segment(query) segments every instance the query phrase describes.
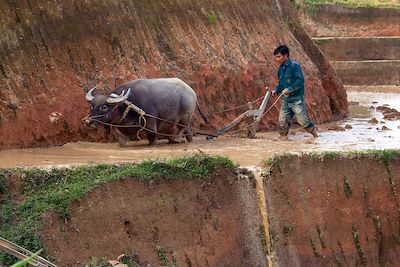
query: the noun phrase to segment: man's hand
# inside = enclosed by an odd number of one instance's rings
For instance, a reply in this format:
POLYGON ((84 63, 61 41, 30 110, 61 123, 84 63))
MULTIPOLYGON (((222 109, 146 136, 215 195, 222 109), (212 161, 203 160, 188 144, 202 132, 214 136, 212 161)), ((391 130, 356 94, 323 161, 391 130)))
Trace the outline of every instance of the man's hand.
POLYGON ((272 96, 274 96, 272 97, 276 96, 276 94, 275 90, 271 90, 273 91, 270 91, 272 96))
POLYGON ((289 96, 290 93, 288 88, 286 88, 281 92, 287 96, 289 96))

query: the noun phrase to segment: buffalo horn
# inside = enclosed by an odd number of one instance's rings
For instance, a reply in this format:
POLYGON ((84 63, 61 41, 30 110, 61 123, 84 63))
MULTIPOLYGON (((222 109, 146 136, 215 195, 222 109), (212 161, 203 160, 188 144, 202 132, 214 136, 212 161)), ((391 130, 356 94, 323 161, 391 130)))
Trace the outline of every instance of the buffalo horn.
POLYGON ((125 91, 123 90, 121 94, 119 95, 115 93, 111 93, 109 96, 113 98, 117 98, 121 96, 123 96, 123 95, 125 91))
POLYGON ((127 94, 121 94, 121 96, 115 97, 114 98, 115 93, 112 97, 108 97, 107 99, 107 103, 111 104, 114 103, 119 103, 125 101, 128 97, 131 89, 129 88, 127 92, 125 93, 127 94))
POLYGON ((94 87, 87 92, 86 97, 87 101, 89 101, 89 102, 93 100, 94 97, 92 93, 96 88, 96 86, 94 87))

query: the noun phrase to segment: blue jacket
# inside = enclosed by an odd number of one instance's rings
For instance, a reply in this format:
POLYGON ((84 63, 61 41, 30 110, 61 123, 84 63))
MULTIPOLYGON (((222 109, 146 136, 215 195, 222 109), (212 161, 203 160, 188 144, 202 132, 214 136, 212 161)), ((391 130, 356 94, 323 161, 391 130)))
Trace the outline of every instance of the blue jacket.
POLYGON ((299 99, 304 99, 304 77, 299 63, 289 58, 284 63, 279 66, 278 73, 279 83, 275 89, 276 94, 280 94, 286 87, 289 91, 289 96, 283 95, 282 99, 289 102, 293 102, 299 99))

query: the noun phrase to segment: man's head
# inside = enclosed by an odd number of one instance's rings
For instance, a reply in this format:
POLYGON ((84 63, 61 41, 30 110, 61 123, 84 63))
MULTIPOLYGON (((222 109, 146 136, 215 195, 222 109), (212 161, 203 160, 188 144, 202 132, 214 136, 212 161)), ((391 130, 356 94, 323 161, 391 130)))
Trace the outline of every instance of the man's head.
POLYGON ((283 64, 289 57, 289 48, 285 45, 279 45, 274 51, 274 55, 279 64, 283 64))

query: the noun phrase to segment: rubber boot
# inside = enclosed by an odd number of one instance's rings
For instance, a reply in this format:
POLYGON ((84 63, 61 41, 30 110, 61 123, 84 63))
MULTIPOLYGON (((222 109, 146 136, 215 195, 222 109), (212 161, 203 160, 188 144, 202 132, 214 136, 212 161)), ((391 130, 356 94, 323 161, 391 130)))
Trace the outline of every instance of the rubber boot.
POLYGON ((316 127, 314 127, 309 131, 313 136, 315 138, 317 138, 319 136, 317 131, 316 127))

